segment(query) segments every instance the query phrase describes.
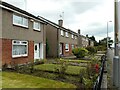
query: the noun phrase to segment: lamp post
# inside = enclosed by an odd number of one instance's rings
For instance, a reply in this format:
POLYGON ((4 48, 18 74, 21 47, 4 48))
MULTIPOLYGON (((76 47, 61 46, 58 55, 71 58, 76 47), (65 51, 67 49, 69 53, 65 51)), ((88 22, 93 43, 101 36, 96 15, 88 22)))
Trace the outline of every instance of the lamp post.
POLYGON ((107 24, 107 54, 108 52, 108 23, 113 21, 108 21, 107 24))

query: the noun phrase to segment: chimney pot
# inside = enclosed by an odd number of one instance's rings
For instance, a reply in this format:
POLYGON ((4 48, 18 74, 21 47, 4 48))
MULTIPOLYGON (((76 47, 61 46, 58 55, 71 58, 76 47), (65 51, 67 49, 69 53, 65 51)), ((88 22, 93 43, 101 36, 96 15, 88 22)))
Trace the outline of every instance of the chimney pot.
POLYGON ((80 29, 78 29, 78 33, 80 36, 80 29))
POLYGON ((58 21, 58 25, 62 27, 63 25, 63 20, 61 19, 59 20, 58 21))

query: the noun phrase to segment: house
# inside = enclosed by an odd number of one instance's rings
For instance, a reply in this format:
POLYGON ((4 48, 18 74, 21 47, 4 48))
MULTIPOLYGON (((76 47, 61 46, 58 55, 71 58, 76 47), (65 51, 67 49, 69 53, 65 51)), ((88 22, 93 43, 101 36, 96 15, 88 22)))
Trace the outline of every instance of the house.
POLYGON ((0 23, 2 28, 1 27, 0 32, 2 32, 2 34, 0 34, 0 53, 2 53, 0 57, 1 59, 2 57, 2 65, 6 64, 4 63, 11 64, 15 63, 20 64, 22 64, 28 62, 33 62, 37 59, 42 59, 46 57, 46 23, 44 21, 37 17, 27 12, 16 7, 5 2, 0 1, 0 9, 2 17, 0 19, 2 19, 2 23, 0 23))
POLYGON ((93 47, 94 45, 94 41, 90 39, 89 40, 89 46, 93 47))
POLYGON ((77 47, 78 43, 78 34, 69 29, 67 29, 62 26, 63 24, 63 20, 58 20, 58 24, 52 22, 44 18, 39 16, 39 18, 47 22, 46 31, 46 38, 48 42, 49 50, 47 56, 50 57, 56 57, 65 56, 69 56, 73 55, 72 53, 72 49, 76 47, 77 47))

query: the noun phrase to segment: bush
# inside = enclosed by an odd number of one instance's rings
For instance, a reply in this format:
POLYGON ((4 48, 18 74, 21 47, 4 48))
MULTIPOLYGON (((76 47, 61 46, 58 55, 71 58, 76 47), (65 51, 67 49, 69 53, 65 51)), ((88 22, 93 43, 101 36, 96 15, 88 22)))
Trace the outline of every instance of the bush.
POLYGON ((89 52, 89 54, 93 54, 97 53, 97 49, 94 47, 88 46, 90 47, 86 47, 86 48, 89 52))
POLYGON ((73 54, 78 58, 82 58, 88 54, 88 50, 84 48, 74 48, 72 51, 73 54))

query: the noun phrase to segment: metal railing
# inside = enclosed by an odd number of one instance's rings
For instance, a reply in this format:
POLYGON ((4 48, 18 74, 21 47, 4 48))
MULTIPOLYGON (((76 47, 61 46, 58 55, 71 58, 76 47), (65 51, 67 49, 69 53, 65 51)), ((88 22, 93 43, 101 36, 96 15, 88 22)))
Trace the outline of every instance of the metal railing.
POLYGON ((101 65, 99 74, 97 79, 94 85, 93 90, 100 90, 101 89, 101 85, 103 77, 104 69, 106 58, 106 56, 104 54, 101 59, 102 63, 101 65))

